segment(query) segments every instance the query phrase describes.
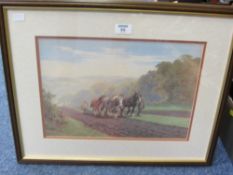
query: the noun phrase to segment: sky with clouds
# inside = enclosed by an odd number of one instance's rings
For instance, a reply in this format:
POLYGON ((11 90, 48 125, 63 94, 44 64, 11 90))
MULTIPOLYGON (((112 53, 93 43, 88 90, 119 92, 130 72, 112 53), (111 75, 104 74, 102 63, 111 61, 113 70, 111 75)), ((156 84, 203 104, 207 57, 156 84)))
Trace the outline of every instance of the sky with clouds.
POLYGON ((203 44, 187 43, 181 43, 154 41, 132 41, 112 40, 82 39, 67 39, 39 38, 39 49, 42 72, 42 77, 56 78, 60 77, 67 78, 89 77, 94 76, 107 77, 112 76, 131 77, 136 78, 146 73, 150 70, 153 70, 157 64, 163 61, 169 61, 171 62, 178 58, 182 55, 187 54, 196 57, 201 57, 203 50, 203 44))

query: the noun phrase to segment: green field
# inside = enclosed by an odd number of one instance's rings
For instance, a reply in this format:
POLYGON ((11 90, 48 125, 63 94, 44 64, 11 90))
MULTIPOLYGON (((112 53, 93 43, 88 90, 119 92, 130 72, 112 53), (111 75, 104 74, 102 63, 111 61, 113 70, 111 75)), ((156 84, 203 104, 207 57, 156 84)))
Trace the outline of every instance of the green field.
POLYGON ((163 125, 175 126, 179 127, 183 127, 187 128, 189 125, 189 118, 184 118, 184 117, 169 115, 171 116, 161 115, 147 114, 143 114, 143 112, 153 112, 151 113, 158 111, 167 111, 172 112, 170 111, 181 112, 188 112, 191 110, 191 106, 189 105, 182 105, 168 104, 164 104, 164 103, 162 104, 146 105, 140 117, 133 117, 132 119, 149 122, 155 123, 163 125))
POLYGON ((137 120, 149 122, 165 125, 174 126, 183 127, 187 128, 189 124, 189 119, 185 118, 177 117, 168 116, 170 117, 164 116, 153 115, 147 114, 143 114, 139 117, 134 117, 131 119, 135 119, 137 120))
MULTIPOLYGON (((189 127, 190 119, 187 115, 187 117, 181 116, 175 116, 183 114, 178 112, 189 112, 191 108, 190 106, 186 105, 161 104, 156 104, 154 105, 146 106, 143 110, 140 116, 127 117, 129 118, 127 119, 134 120, 135 120, 143 122, 154 123, 156 124, 170 126, 187 128, 189 127), (156 112, 161 112, 161 114, 156 114, 156 112), (163 110, 166 113, 162 113, 163 110), (144 112, 149 112, 147 113, 142 113, 144 112)), ((99 131, 89 127, 84 124, 81 121, 68 117, 69 116, 65 117, 63 123, 59 125, 53 123, 53 124, 49 122, 47 124, 46 131, 46 135, 53 136, 69 136, 90 137, 103 137, 108 136, 108 135, 99 131)), ((91 113, 91 111, 89 114, 85 114, 90 117, 91 113)), ((106 119, 106 123, 108 123, 108 119, 106 119)))
POLYGON ((182 105, 172 104, 162 103, 162 104, 146 105, 145 104, 145 109, 142 111, 155 111, 153 110, 158 111, 190 111, 192 107, 193 106, 187 105, 182 105))
POLYGON ((107 135, 91 128, 85 125, 81 122, 77 120, 70 118, 66 118, 62 127, 52 128, 47 128, 47 132, 46 130, 47 135, 52 136, 58 136, 56 135, 63 136, 81 136, 79 137, 86 136, 107 136, 107 135))

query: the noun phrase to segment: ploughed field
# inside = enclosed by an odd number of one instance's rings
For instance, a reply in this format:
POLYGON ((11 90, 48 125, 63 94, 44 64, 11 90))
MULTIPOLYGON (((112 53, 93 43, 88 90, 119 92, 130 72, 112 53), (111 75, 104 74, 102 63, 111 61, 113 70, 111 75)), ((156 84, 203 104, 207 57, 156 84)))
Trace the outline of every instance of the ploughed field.
POLYGON ((121 118, 101 117, 97 117, 89 113, 83 113, 77 110, 71 109, 72 108, 63 107, 61 110, 65 123, 61 128, 56 128, 56 130, 48 130, 48 136, 72 136, 104 138, 119 137, 125 137, 148 138, 186 138, 190 121, 190 114, 189 110, 183 109, 172 108, 172 107, 168 110, 161 108, 152 109, 152 108, 145 109, 140 116, 127 117, 121 118))

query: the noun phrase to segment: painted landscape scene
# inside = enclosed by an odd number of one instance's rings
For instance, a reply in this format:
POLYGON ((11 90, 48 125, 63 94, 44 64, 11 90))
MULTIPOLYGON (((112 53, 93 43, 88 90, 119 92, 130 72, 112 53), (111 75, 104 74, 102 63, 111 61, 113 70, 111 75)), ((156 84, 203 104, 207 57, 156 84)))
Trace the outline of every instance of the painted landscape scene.
POLYGON ((195 108, 195 102, 198 91, 198 85, 205 47, 205 42, 177 41, 145 40, 137 39, 116 39, 94 38, 62 37, 44 37, 36 37, 38 69, 40 85, 40 92, 44 137, 50 138, 115 139, 180 139, 187 140, 190 132, 193 115, 195 108))

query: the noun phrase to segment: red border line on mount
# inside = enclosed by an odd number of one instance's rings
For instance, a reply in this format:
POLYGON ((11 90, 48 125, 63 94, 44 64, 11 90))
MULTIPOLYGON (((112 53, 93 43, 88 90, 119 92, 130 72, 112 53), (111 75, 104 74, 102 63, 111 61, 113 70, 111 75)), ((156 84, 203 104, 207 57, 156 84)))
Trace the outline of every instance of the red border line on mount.
POLYGON ((84 37, 62 36, 36 36, 35 39, 36 46, 37 68, 39 87, 40 101, 42 117, 43 130, 43 134, 44 138, 55 139, 81 139, 102 140, 121 140, 136 141, 140 140, 147 141, 187 141, 189 140, 192 126, 194 113, 195 110, 199 87, 201 76, 201 74, 203 67, 205 55, 206 50, 207 42, 201 41, 191 41, 175 40, 171 40, 149 39, 144 39, 112 38, 108 38, 88 37, 84 37), (111 136, 111 138, 105 137, 90 137, 68 136, 46 136, 45 131, 45 124, 43 103, 42 90, 41 66, 40 61, 40 56, 39 39, 61 39, 78 40, 76 39, 95 40, 116 41, 125 41, 132 42, 136 41, 149 42, 153 42, 174 43, 183 43, 198 44, 202 44, 204 45, 202 53, 201 61, 200 66, 198 73, 198 76, 195 89, 194 91, 194 95, 192 109, 190 118, 189 125, 187 133, 186 138, 151 138, 129 137, 117 137, 111 136))

